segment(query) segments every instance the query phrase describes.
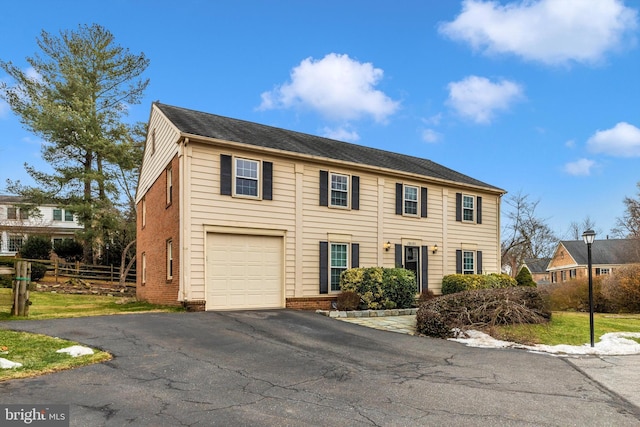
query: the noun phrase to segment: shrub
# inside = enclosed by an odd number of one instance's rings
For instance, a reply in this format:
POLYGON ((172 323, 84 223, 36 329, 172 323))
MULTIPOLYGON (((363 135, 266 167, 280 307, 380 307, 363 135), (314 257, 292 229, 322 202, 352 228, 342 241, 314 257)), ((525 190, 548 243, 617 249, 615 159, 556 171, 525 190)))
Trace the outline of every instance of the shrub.
POLYGON ((505 274, 499 274, 493 273, 486 275, 471 274, 467 275, 459 274, 448 275, 443 277, 442 286, 442 294, 445 295, 463 291, 477 289, 500 288, 514 287, 517 286, 516 280, 505 274))
POLYGON ((47 266, 43 264, 35 262, 31 264, 31 281, 37 281, 42 279, 45 275, 47 270, 47 266))
MULTIPOLYGON (((547 285, 541 288, 548 296, 551 305, 551 309, 555 311, 570 311, 589 312, 589 303, 588 278, 581 278, 564 282, 547 285)), ((602 282, 601 277, 593 277, 593 291, 594 311, 604 313, 611 312, 611 308, 609 303, 602 293, 602 282)))
POLYGON ((50 258, 52 247, 50 239, 46 237, 42 236, 30 236, 23 245, 20 250, 20 255, 22 258, 29 259, 48 260, 50 258))
POLYGON ((640 313, 640 264, 634 264, 616 269, 615 274, 610 276, 603 280, 602 287, 602 294, 609 303, 612 310, 618 312, 625 312, 640 313))
POLYGON ((524 267, 522 268, 521 268, 517 275, 515 279, 517 283, 518 286, 528 286, 533 287, 537 286, 536 282, 534 281, 530 272, 528 268, 524 267))
POLYGON ((73 262, 82 260, 83 254, 83 248, 82 244, 72 239, 65 239, 56 244, 53 249, 57 256, 69 262, 73 262))
POLYGON ((350 269, 344 272, 341 277, 340 287, 343 292, 355 292, 359 297, 363 308, 370 309, 380 309, 403 308, 410 307, 413 305, 416 293, 416 285, 415 276, 412 272, 399 268, 387 269, 380 267, 372 267, 368 268, 358 268, 350 269))
POLYGON ((548 302, 543 293, 536 288, 526 287, 511 287, 498 289, 481 289, 455 293, 433 299, 421 304, 418 310, 416 320, 416 329, 418 333, 442 338, 453 337, 455 329, 465 330, 473 328, 484 329, 499 325, 539 323, 545 323, 552 317, 548 302))
POLYGON ((344 291, 337 295, 337 309, 342 310, 349 311, 358 309, 360 305, 360 296, 356 292, 350 291, 344 291))

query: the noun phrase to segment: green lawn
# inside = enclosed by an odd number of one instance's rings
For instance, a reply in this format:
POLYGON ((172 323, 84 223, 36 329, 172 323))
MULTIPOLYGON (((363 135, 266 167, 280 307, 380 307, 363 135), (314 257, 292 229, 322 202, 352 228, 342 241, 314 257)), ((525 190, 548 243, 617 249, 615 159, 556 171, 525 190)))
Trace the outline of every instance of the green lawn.
MULTIPOLYGON (((491 333, 495 338, 527 344, 539 344, 556 345, 560 344, 581 345, 590 342, 589 313, 565 312, 553 312, 551 323, 544 325, 530 325, 508 326, 495 328, 491 333)), ((596 343, 602 335, 609 332, 640 332, 640 314, 612 314, 594 313, 594 335, 596 343)))
POLYGON ((179 307, 168 307, 154 305, 120 297, 85 295, 77 295, 31 292, 30 297, 32 303, 28 317, 11 316, 11 289, 0 288, 0 325, 0 357, 23 364, 21 368, 0 369, 0 381, 19 378, 30 377, 105 361, 111 358, 111 354, 93 349, 95 354, 73 358, 67 354, 56 353, 57 350, 79 344, 77 343, 43 335, 7 330, 11 328, 11 320, 29 320, 61 318, 148 312, 169 312, 184 311, 179 307))

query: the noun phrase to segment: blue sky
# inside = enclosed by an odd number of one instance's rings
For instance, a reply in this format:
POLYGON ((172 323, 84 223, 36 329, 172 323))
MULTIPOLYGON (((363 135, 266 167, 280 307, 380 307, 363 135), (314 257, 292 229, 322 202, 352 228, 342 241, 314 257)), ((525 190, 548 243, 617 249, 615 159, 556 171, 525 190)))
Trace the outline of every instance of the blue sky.
MULTIPOLYGON (((151 102, 155 101, 427 158, 508 191, 506 199, 519 193, 539 202, 535 211, 561 237, 565 237, 571 222, 582 222, 588 215, 595 223, 599 238, 604 238, 624 211, 623 197, 636 195, 640 172, 640 0, 419 1, 341 0, 305 1, 181 0, 41 1, 25 0, 3 4, 0 19, 0 58, 27 69, 26 57, 38 52, 36 40, 42 29, 54 34, 86 24, 99 23, 114 34, 117 43, 135 53, 144 52, 151 62, 146 74, 151 81, 142 104, 131 106, 128 121, 147 121, 151 102)), ((23 129, 7 105, 0 100, 0 193, 7 178, 31 182, 22 165, 26 162, 47 170, 40 158, 41 139, 23 129)), ((0 81, 11 82, 0 70, 0 81)))

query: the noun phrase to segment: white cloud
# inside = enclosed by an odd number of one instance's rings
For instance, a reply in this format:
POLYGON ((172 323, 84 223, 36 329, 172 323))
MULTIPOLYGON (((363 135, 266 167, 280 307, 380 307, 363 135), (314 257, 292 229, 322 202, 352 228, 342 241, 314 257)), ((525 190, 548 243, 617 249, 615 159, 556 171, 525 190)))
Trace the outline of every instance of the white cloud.
POLYGON ((575 148, 576 144, 576 141, 574 139, 570 139, 565 142, 565 146, 568 148, 575 148))
POLYGON ((427 129, 422 132, 422 139, 426 142, 430 143, 434 143, 440 141, 442 137, 442 135, 432 129, 427 129))
POLYGON ((579 176, 587 176, 591 174, 592 168, 596 165, 595 161, 583 158, 573 162, 567 163, 564 167, 564 171, 570 175, 579 176))
POLYGON ((625 122, 620 122, 611 129, 598 131, 591 137, 587 140, 587 146, 591 152, 602 153, 612 156, 619 157, 640 157, 640 129, 637 127, 625 122))
POLYGON ((353 130, 348 129, 344 127, 334 128, 324 127, 322 134, 324 137, 341 141, 352 142, 358 141, 360 138, 357 132, 353 130))
POLYGON ((528 60, 551 64, 563 64, 568 62, 589 63, 600 61, 608 51, 619 49, 626 43, 635 43, 634 32, 638 25, 636 10, 624 6, 623 0, 548 0, 512 2, 502 5, 496 1, 464 0, 461 13, 451 22, 440 24, 439 31, 452 39, 467 42, 476 50, 489 54, 513 54, 528 60))
POLYGON ((347 121, 369 116, 382 123, 399 108, 399 102, 393 100, 375 87, 383 77, 383 70, 375 67, 370 63, 361 63, 352 59, 348 56, 332 53, 319 60, 311 58, 305 59, 291 71, 290 81, 279 86, 273 90, 261 94, 262 102, 259 109, 263 110, 279 108, 289 108, 296 107, 309 108, 318 112, 329 119, 347 121))
POLYGON ((447 103, 462 116, 472 120, 477 123, 487 124, 491 122, 496 112, 508 110, 513 103, 523 98, 523 88, 519 85, 513 82, 505 80, 495 83, 484 77, 470 76, 461 81, 449 83, 449 96, 447 103))

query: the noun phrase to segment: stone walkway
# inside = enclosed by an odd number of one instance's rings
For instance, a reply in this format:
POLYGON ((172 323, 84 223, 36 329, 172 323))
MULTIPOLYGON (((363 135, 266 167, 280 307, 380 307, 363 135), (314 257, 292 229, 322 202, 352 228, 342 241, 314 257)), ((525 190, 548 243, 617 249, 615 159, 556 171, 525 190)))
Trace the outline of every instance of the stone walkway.
POLYGON ((412 335, 415 335, 416 321, 416 315, 400 315, 396 316, 374 317, 362 317, 358 318, 344 317, 336 317, 337 320, 348 322, 376 329, 384 330, 412 335))

